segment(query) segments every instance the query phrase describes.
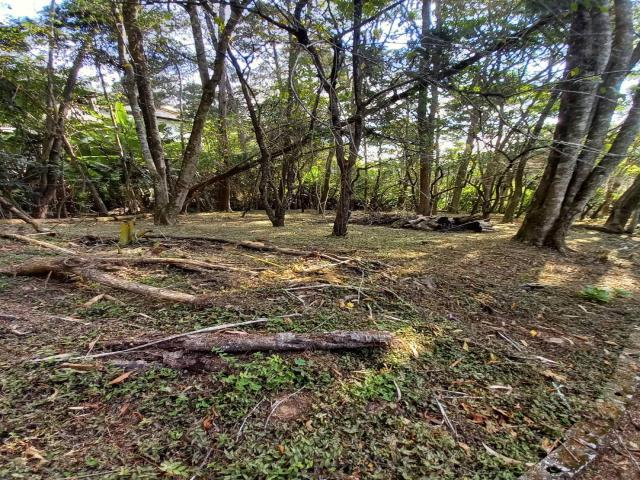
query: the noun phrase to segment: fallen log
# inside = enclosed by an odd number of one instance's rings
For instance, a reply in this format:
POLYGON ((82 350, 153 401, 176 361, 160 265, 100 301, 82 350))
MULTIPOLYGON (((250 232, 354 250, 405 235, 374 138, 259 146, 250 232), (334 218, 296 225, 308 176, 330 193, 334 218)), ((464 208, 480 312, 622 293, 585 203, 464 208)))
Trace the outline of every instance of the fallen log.
POLYGON ((15 216, 31 226, 36 232, 41 233, 49 233, 49 230, 43 227, 35 220, 15 205, 8 199, 0 195, 0 206, 8 210, 15 215, 15 216))
POLYGON ((0 237, 8 239, 15 240, 43 248, 55 251, 68 255, 74 255, 78 254, 74 251, 54 244, 53 243, 41 241, 33 238, 22 235, 17 234, 7 233, 0 232, 0 237))
POLYGON ((207 305, 210 301, 210 297, 203 295, 193 295, 169 289, 146 285, 121 278, 101 271, 95 267, 91 260, 80 257, 68 258, 37 259, 21 264, 0 269, 0 274, 25 276, 46 275, 66 276, 75 275, 83 279, 93 281, 117 289, 161 300, 196 305, 207 305))
POLYGON ((478 232, 493 231, 493 228, 489 222, 483 219, 478 215, 463 216, 459 217, 435 216, 425 216, 421 215, 403 216, 397 214, 379 213, 373 213, 353 220, 353 223, 363 225, 388 226, 392 228, 397 228, 444 232, 453 231, 471 231, 478 232))
POLYGON ((317 334, 307 334, 288 332, 269 334, 238 332, 230 332, 218 334, 201 334, 187 337, 179 341, 176 345, 180 350, 192 352, 207 352, 216 351, 226 353, 246 353, 264 351, 292 351, 315 350, 345 350, 367 348, 381 348, 390 346, 393 339, 393 334, 386 331, 334 331, 317 334))

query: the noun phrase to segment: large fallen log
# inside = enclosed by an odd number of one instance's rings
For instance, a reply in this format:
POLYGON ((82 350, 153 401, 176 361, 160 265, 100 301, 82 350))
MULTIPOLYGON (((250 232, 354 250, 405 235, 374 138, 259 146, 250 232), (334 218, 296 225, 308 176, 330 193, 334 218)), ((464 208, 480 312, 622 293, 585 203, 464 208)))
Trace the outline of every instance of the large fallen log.
POLYGON ((16 240, 25 243, 51 250, 68 255, 76 255, 75 251, 53 244, 53 243, 41 241, 33 238, 22 235, 17 234, 7 233, 0 232, 0 237, 12 240, 16 240))
POLYGON ((409 216, 397 214, 383 213, 378 212, 352 219, 352 223, 363 225, 388 226, 392 228, 399 228, 432 231, 448 232, 451 231, 471 231, 478 232, 493 231, 491 224, 477 215, 455 217, 439 216, 431 216, 415 215, 409 216))
POLYGON ((79 257, 71 258, 54 258, 50 259, 42 258, 0 269, 0 274, 27 276, 46 275, 65 276, 74 275, 86 280, 93 281, 117 289, 161 300, 196 305, 206 305, 211 302, 209 296, 189 294, 169 289, 146 285, 121 278, 104 272, 96 268, 91 260, 79 257))

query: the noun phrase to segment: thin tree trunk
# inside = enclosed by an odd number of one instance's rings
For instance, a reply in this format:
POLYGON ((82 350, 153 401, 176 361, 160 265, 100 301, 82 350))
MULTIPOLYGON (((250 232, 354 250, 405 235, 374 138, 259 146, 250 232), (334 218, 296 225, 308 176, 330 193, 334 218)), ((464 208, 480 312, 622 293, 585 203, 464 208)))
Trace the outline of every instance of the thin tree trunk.
MULTIPOLYGON (((53 124, 52 138, 45 140, 45 146, 43 150, 45 154, 44 160, 46 174, 44 174, 45 182, 40 190, 33 213, 33 218, 45 218, 48 212, 49 205, 54 198, 60 181, 60 159, 62 147, 62 136, 64 132, 66 116, 71 105, 73 91, 77 83, 79 71, 89 49, 90 41, 87 37, 80 46, 67 77, 58 108, 56 113, 54 106, 55 117, 53 121, 47 118, 46 124, 53 124)), ((52 112, 48 112, 48 117, 52 112)))
POLYGON ((36 221, 17 206, 7 198, 1 195, 0 196, 0 206, 10 211, 14 215, 26 223, 33 227, 36 232, 41 233, 49 231, 44 228, 36 221))
POLYGON ((460 203, 463 190, 466 184, 468 169, 472 154, 475 140, 479 123, 479 114, 473 107, 470 111, 469 127, 468 127, 464 150, 460 159, 458 165, 451 202, 448 210, 453 213, 459 213, 460 209, 460 203))
POLYGON ((107 209, 97 188, 91 179, 83 166, 73 151, 73 149, 66 136, 63 135, 62 139, 64 148, 74 169, 79 173, 91 193, 95 206, 100 216, 109 216, 108 209, 107 209))
POLYGON ((137 86, 137 99, 145 128, 146 142, 157 173, 156 182, 154 186, 155 194, 154 222, 158 224, 167 224, 174 223, 168 212, 169 202, 168 169, 157 121, 153 90, 150 81, 150 74, 144 47, 143 34, 138 23, 138 12, 140 8, 139 0, 126 0, 123 5, 123 21, 128 41, 128 49, 133 65, 135 85, 137 86))
POLYGON ((332 165, 335 154, 335 151, 332 147, 329 152, 325 161, 325 166, 322 184, 320 197, 318 207, 318 211, 321 215, 325 213, 326 205, 328 199, 332 169, 332 165))
MULTIPOLYGON (((429 215, 431 211, 431 190, 430 192, 433 158, 433 125, 431 112, 428 113, 429 98, 429 84, 421 83, 418 93, 417 118, 419 172, 418 206, 417 213, 423 215, 429 215)), ((431 22, 431 0, 422 0, 421 42, 420 40, 421 50, 420 65, 421 73, 426 76, 429 69, 431 22)))
POLYGON ((604 226, 605 230, 615 233, 623 233, 627 224, 631 219, 634 213, 640 206, 640 174, 633 183, 615 203, 611 213, 604 226))
POLYGON ((514 190, 506 207, 503 219, 503 223, 512 223, 518 206, 521 202, 524 192, 523 188, 524 184, 524 175, 527 163, 531 155, 530 152, 538 141, 546 120, 560 96, 560 90, 554 90, 542 111, 533 129, 520 154, 521 156, 517 164, 514 176, 514 190))

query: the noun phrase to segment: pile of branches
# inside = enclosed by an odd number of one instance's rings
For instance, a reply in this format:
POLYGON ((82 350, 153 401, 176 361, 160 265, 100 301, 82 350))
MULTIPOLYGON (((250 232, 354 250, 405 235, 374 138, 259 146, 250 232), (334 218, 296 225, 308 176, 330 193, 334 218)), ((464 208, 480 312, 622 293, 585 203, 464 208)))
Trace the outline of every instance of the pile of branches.
POLYGON ((452 231, 469 231, 481 233, 482 232, 493 231, 493 228, 488 220, 484 220, 481 216, 462 216, 458 217, 438 216, 407 215, 392 213, 381 213, 377 212, 359 218, 353 219, 352 223, 363 225, 388 226, 392 228, 401 228, 418 230, 447 232, 452 231))

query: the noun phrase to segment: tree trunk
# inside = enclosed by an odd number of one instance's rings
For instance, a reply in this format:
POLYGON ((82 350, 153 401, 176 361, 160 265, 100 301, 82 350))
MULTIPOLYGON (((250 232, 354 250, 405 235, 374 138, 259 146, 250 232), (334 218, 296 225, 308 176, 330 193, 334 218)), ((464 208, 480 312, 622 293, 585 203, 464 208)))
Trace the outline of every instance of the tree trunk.
POLYGON ((517 164, 514 176, 514 189, 512 194, 506 207, 502 223, 512 223, 517 209, 521 202, 524 192, 524 175, 527 163, 531 155, 530 152, 538 141, 546 120, 560 96, 560 90, 554 90, 542 111, 529 137, 520 153, 520 158, 517 164))
MULTIPOLYGON (((434 127, 431 112, 427 112, 429 101, 429 85, 423 81, 418 91, 417 119, 419 173, 418 205, 417 213, 423 215, 430 215, 431 209, 431 190, 430 192, 433 158, 433 139, 434 127)), ((421 49, 420 66, 421 74, 426 76, 428 72, 430 63, 430 50, 431 44, 430 40, 431 30, 431 0, 422 0, 422 7, 421 36, 420 43, 421 49)))
POLYGON ((325 166, 320 196, 318 207, 318 211, 321 215, 325 213, 326 205, 328 199, 332 169, 332 165, 335 154, 335 149, 331 148, 329 152, 325 161, 325 166))
POLYGON ((515 237, 516 240, 538 245, 544 245, 560 213, 564 199, 574 171, 582 140, 587 130, 599 73, 597 69, 602 57, 609 54, 599 47, 603 44, 603 34, 608 32, 609 17, 605 10, 594 4, 588 11, 583 4, 579 4, 574 14, 568 41, 568 47, 564 79, 559 88, 563 91, 561 96, 560 109, 551 150, 543 176, 537 189, 529 212, 515 237))
POLYGON ((468 127, 464 150, 460 159, 458 165, 451 202, 448 210, 452 213, 459 213, 460 209, 460 202, 463 190, 466 184, 467 175, 478 127, 479 123, 479 114, 476 110, 472 108, 469 113, 469 127, 468 127))
MULTIPOLYGON (((605 230, 615 233, 624 233, 625 227, 632 217, 634 213, 640 206, 640 174, 633 183, 615 203, 611 213, 604 226, 605 230)), ((637 215, 635 221, 637 222, 637 215)))
MULTIPOLYGON (((565 238, 572 224, 585 208, 589 201, 611 172, 601 167, 602 163, 593 169, 594 164, 602 149, 615 110, 618 104, 620 87, 627 74, 633 48, 633 36, 632 5, 630 0, 615 0, 615 22, 616 26, 610 61, 597 90, 598 92, 592 112, 592 119, 586 140, 579 156, 558 217, 545 243, 561 250, 565 249, 565 238)), ((628 145, 618 158, 620 162, 626 155, 628 145)), ((606 49, 597 45, 596 48, 606 49)))
POLYGON ((96 186, 89 176, 84 167, 78 159, 73 151, 73 148, 64 134, 62 137, 64 148, 68 155, 71 163, 74 168, 80 175, 88 187, 99 215, 108 217, 109 213, 96 186))
POLYGON ((8 210, 14 215, 18 218, 22 220, 26 223, 33 227, 36 232, 41 233, 47 232, 48 230, 42 227, 40 224, 14 204, 9 199, 4 197, 5 196, 0 195, 0 207, 4 208, 8 210))
POLYGON ((138 23, 138 12, 140 8, 139 0, 126 0, 123 6, 123 22, 128 40, 128 49, 133 65, 135 86, 137 86, 137 100, 145 127, 146 141, 154 165, 154 169, 157 173, 154 184, 155 195, 154 220, 155 224, 166 225, 176 222, 169 210, 169 199, 168 166, 165 157, 157 120, 153 90, 150 81, 150 74, 144 47, 143 34, 138 23))
POLYGON ((62 145, 62 137, 64 133, 66 116, 71 105, 73 91, 77 83, 79 71, 88 51, 90 43, 90 39, 85 39, 80 46, 67 77, 59 106, 56 113, 55 106, 52 111, 47 112, 47 125, 52 125, 53 131, 46 133, 52 137, 44 139, 43 154, 43 163, 45 167, 42 184, 36 200, 36 205, 32 213, 33 218, 46 218, 48 211, 49 205, 55 196, 60 179, 60 164, 62 145), (55 114, 55 121, 48 117, 55 114))

